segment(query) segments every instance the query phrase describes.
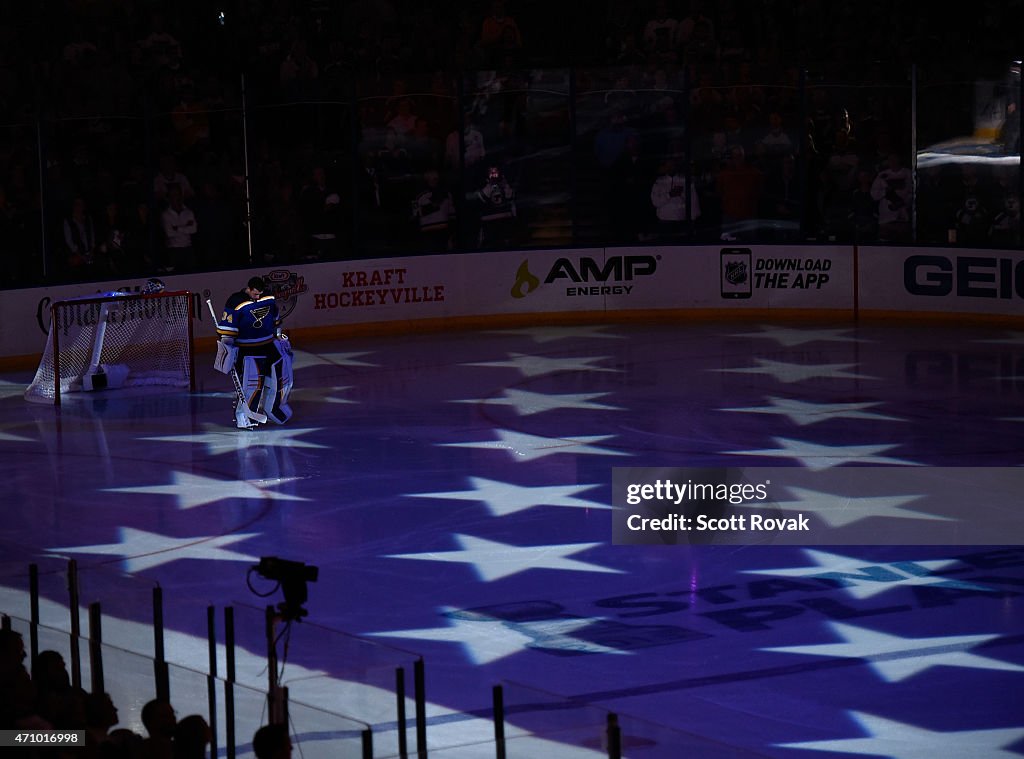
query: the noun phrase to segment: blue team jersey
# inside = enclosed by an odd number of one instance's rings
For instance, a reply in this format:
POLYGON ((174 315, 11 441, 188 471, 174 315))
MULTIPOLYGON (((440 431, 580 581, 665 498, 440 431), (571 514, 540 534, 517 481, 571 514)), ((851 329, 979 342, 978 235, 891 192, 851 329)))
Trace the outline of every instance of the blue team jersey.
POLYGON ((226 303, 217 331, 219 335, 234 338, 237 346, 259 346, 273 342, 280 319, 275 297, 271 295, 264 295, 254 302, 242 291, 231 296, 226 303))

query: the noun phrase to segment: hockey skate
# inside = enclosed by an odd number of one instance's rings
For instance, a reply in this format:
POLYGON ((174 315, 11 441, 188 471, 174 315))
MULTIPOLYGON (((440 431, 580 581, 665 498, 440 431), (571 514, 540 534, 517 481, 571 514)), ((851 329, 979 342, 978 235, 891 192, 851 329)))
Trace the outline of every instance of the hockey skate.
POLYGON ((239 429, 255 429, 259 427, 259 423, 250 418, 242 408, 240 404, 236 401, 234 415, 236 426, 239 429))

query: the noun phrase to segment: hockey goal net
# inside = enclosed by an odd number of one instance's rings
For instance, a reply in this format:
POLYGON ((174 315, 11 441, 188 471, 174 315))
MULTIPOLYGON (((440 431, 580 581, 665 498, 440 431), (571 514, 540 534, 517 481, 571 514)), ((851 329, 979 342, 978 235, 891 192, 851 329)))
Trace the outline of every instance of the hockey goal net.
POLYGON ((59 405, 62 394, 151 385, 194 389, 192 317, 192 297, 188 291, 151 294, 117 294, 57 301, 51 305, 49 334, 37 372, 25 395, 28 400, 59 405))

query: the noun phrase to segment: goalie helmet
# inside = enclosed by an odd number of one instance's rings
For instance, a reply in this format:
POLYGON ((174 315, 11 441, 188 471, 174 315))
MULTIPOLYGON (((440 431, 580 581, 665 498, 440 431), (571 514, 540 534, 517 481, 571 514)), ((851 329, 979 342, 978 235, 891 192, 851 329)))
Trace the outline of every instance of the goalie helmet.
POLYGON ((162 292, 165 290, 165 285, 163 281, 157 278, 149 278, 146 282, 142 289, 142 294, 154 294, 162 292))

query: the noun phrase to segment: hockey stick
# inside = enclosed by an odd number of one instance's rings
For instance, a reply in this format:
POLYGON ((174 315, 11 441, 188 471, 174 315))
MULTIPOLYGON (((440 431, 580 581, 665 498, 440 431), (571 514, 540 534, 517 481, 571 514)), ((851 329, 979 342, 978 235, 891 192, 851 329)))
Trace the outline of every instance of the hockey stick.
MULTIPOLYGON (((268 417, 264 414, 257 412, 251 410, 246 400, 240 380, 234 367, 232 367, 230 372, 236 391, 239 407, 247 418, 259 423, 267 423, 268 417)), ((213 319, 215 326, 218 320, 210 299, 206 299, 206 303, 213 319)))

